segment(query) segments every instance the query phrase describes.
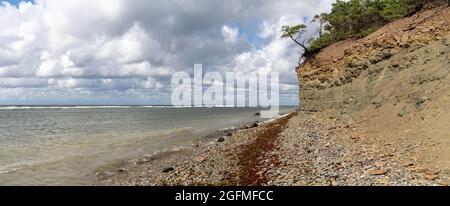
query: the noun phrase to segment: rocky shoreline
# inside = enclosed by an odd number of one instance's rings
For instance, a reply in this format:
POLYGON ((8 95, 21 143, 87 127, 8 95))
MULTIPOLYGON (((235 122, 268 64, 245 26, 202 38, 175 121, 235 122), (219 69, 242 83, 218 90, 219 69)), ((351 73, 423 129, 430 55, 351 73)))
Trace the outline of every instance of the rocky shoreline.
POLYGON ((373 139, 366 138, 360 129, 361 125, 356 122, 340 117, 334 113, 320 112, 311 113, 307 112, 292 118, 278 139, 277 148, 271 152, 279 158, 280 166, 268 168, 267 171, 270 181, 266 184, 271 185, 293 186, 291 185, 306 186, 398 186, 431 185, 436 186, 440 185, 448 186, 449 172, 423 164, 414 157, 418 152, 417 145, 401 144, 387 141, 381 137, 373 139))
POLYGON ((300 111, 291 113, 274 120, 259 124, 257 127, 240 129, 230 133, 215 143, 204 145, 194 145, 190 148, 186 148, 132 161, 126 167, 112 171, 103 171, 98 173, 96 185, 156 186, 175 185, 213 185, 217 186, 232 185, 254 186, 265 185, 329 185, 333 186, 348 185, 448 185, 448 172, 422 166, 416 161, 410 158, 414 148, 409 146, 389 144, 381 140, 365 140, 353 129, 354 125, 335 118, 332 114, 300 111))
POLYGON ((262 134, 268 138, 277 137, 273 133, 275 127, 281 127, 280 123, 286 124, 288 119, 296 113, 288 113, 278 118, 261 123, 257 121, 238 128, 233 127, 224 129, 215 134, 211 134, 211 136, 216 136, 216 141, 204 144, 196 144, 188 148, 182 148, 161 153, 157 155, 150 155, 139 159, 135 159, 107 168, 100 169, 96 174, 96 180, 95 185, 138 185, 142 186, 153 185, 239 185, 240 180, 246 173, 244 167, 250 168, 250 165, 240 164, 244 161, 245 154, 253 148, 255 150, 264 145, 254 145, 262 134))

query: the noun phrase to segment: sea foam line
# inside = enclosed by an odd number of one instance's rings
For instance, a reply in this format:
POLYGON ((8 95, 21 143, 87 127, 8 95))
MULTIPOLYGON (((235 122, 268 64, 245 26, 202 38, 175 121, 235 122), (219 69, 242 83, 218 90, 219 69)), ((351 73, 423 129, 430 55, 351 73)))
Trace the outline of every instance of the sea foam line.
POLYGON ((18 110, 37 109, 117 109, 136 108, 175 108, 172 106, 0 106, 0 110, 18 110))

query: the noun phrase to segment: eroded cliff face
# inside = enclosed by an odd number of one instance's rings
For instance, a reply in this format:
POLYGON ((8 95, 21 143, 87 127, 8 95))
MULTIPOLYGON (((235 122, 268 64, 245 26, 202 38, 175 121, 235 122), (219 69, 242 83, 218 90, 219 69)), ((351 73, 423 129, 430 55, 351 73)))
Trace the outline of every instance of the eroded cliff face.
POLYGON ((300 84, 300 109, 305 110, 329 113, 328 118, 345 123, 349 129, 347 135, 364 139, 381 139, 388 144, 400 144, 406 147, 413 145, 417 146, 416 158, 423 162, 446 170, 450 169, 450 7, 442 6, 418 13, 410 17, 390 23, 371 35, 359 40, 351 39, 336 43, 324 49, 314 57, 298 67, 297 71, 300 84))
POLYGON ((440 7, 417 14, 411 17, 394 22, 365 38, 357 40, 351 39, 336 43, 324 49, 313 58, 298 67, 298 75, 300 83, 300 108, 307 110, 322 110, 328 108, 333 108, 348 112, 357 111, 369 106, 378 106, 385 103, 397 104, 404 100, 417 104, 427 91, 422 91, 427 87, 427 83, 444 82, 449 71, 450 39, 449 33, 450 27, 450 10, 444 7, 440 7))

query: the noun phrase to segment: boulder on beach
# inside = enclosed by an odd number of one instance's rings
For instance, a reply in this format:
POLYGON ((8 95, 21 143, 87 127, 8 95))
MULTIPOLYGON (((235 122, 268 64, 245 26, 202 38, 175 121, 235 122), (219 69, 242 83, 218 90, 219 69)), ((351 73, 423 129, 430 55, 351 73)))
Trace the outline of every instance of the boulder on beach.
POLYGON ((174 169, 173 167, 165 167, 167 168, 163 168, 162 172, 165 173, 167 173, 175 170, 174 169))

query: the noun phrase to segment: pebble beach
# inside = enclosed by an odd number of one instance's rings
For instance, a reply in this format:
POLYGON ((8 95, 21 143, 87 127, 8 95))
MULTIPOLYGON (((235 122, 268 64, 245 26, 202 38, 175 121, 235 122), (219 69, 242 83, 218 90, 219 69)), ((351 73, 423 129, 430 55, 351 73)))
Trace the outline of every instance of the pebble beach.
POLYGON ((200 186, 204 185, 223 186, 237 185, 248 186, 287 186, 291 185, 304 186, 333 186, 356 185, 366 186, 379 185, 447 185, 447 176, 434 169, 422 167, 407 157, 412 152, 413 148, 402 147, 375 140, 369 143, 357 138, 349 138, 344 135, 351 126, 330 121, 323 121, 323 114, 299 111, 287 114, 276 119, 227 132, 215 142, 167 152, 128 161, 121 165, 97 172, 97 185, 144 186, 200 186))

